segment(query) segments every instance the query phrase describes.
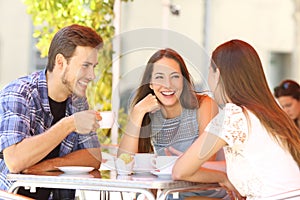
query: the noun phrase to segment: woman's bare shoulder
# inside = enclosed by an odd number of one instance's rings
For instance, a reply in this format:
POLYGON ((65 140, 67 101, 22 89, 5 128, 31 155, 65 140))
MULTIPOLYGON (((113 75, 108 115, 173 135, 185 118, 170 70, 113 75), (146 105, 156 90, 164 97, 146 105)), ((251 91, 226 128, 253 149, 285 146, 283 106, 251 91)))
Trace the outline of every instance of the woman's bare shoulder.
POLYGON ((199 103, 201 104, 202 103, 214 103, 216 102, 212 99, 214 98, 212 98, 208 95, 207 94, 203 94, 197 93, 196 95, 199 103))

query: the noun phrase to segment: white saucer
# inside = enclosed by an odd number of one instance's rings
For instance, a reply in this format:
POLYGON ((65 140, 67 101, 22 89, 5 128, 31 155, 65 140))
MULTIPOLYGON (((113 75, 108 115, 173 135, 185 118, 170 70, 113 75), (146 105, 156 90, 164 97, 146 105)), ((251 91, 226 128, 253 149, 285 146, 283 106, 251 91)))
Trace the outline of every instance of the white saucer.
POLYGON ((130 171, 118 171, 117 169, 117 174, 121 176, 128 176, 132 174, 134 172, 130 171))
POLYGON ((57 167, 57 168, 65 173, 72 174, 78 174, 87 173, 95 169, 93 167, 79 166, 60 166, 62 167, 57 167))
POLYGON ((159 177, 159 178, 166 179, 172 179, 172 173, 170 172, 159 172, 154 170, 152 171, 151 172, 151 173, 159 177))
POLYGON ((154 168, 149 169, 143 168, 133 168, 133 172, 136 173, 150 173, 153 169, 154 168))
POLYGON ((72 177, 73 178, 75 177, 78 178, 76 177, 81 178, 93 178, 93 176, 91 174, 87 173, 81 173, 75 174, 67 173, 63 173, 58 176, 63 177, 72 177))

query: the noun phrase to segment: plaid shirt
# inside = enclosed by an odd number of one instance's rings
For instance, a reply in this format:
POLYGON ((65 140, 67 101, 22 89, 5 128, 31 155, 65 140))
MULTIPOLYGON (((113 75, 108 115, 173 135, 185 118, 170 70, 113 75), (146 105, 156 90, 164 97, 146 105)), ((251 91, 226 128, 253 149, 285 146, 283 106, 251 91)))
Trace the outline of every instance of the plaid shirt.
MULTIPOLYGON (((2 152, 6 148, 22 141, 23 139, 43 133, 50 128, 53 118, 50 109, 48 97, 48 91, 46 77, 46 70, 35 72, 28 76, 20 78, 16 80, 4 88, 0 93, 0 151, 2 152)), ((92 148, 96 148, 101 147, 96 133, 94 133, 83 135, 72 132, 61 143, 59 155, 63 156, 79 149, 92 148)), ((88 109, 88 104, 86 98, 81 98, 74 96, 70 96, 67 101, 66 116, 69 116, 76 112, 88 109)), ((12 183, 6 179, 6 176, 9 171, 3 159, 0 159, 0 189, 7 190, 12 183)))

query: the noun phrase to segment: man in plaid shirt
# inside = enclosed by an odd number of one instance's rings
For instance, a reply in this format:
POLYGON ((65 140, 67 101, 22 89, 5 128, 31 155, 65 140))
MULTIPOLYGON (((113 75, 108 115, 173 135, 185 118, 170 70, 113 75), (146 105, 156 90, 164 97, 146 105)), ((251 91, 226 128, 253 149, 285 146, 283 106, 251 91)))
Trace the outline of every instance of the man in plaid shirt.
MULTIPOLYGON (((7 190, 12 183, 6 180, 7 173, 32 173, 53 170, 60 166, 91 166, 98 169, 101 163, 101 154, 100 145, 95 130, 100 127, 98 122, 101 118, 96 111, 88 110, 88 105, 85 93, 88 83, 95 78, 94 69, 98 62, 98 52, 103 42, 101 37, 95 31, 90 28, 74 24, 61 29, 56 34, 51 43, 48 55, 48 61, 46 69, 18 79, 7 85, 0 93, 0 151, 2 154, 2 159, 0 159, 0 189, 7 190)), ((18 193, 30 197, 37 199, 47 199, 51 197, 54 199, 73 199, 75 195, 75 190, 63 190, 39 188, 35 194, 21 188, 18 193)))

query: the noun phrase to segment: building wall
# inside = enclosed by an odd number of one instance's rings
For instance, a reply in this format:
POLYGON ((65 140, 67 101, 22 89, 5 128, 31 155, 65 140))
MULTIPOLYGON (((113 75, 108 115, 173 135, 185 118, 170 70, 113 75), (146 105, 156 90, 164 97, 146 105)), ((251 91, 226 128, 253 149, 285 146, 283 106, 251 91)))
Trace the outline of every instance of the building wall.
MULTIPOLYGON (((197 82, 205 81, 208 64, 200 61, 208 58, 215 47, 226 40, 237 38, 245 40, 254 46, 260 55, 271 89, 283 78, 292 78, 300 82, 300 72, 296 65, 292 66, 291 73, 281 73, 277 65, 273 63, 273 55, 292 54, 295 48, 294 0, 288 0, 218 0, 191 0, 187 1, 173 0, 135 0, 121 3, 121 35, 138 29, 153 28, 163 30, 161 44, 156 40, 160 37, 151 35, 151 31, 143 36, 142 40, 155 43, 156 45, 138 49, 127 49, 126 54, 120 62, 120 76, 126 80, 129 87, 138 84, 143 67, 152 53, 158 48, 169 46, 175 48, 185 57, 197 82), (180 6, 180 15, 172 15, 169 9, 169 3, 180 6), (165 39, 170 35, 175 37, 171 40, 165 39)), ((18 77, 29 73, 34 69, 33 58, 34 49, 31 35, 32 27, 30 17, 26 13, 26 6, 19 0, 0 0, 0 88, 5 84, 18 77)), ((121 47, 128 47, 137 41, 128 39, 121 42, 121 47)))
POLYGON ((18 0, 0 0, 0 88, 1 88, 10 81, 29 72, 30 57, 31 51, 31 24, 30 17, 26 13, 26 8, 22 1, 18 0))
MULTIPOLYGON (((191 0, 187 1, 173 0, 133 0, 135 1, 122 4, 121 19, 121 29, 123 32, 143 28, 165 28, 184 35, 194 41, 198 46, 202 47, 209 57, 213 49, 220 44, 231 39, 242 39, 253 45, 260 55, 271 89, 280 82, 281 78, 292 78, 300 81, 300 74, 296 73, 289 73, 283 74, 277 70, 278 66, 273 66, 271 59, 272 52, 279 53, 293 54, 295 39, 294 16, 294 2, 291 0, 253 0, 249 1, 233 0, 191 0), (166 8, 166 4, 172 3, 181 7, 180 16, 173 16, 166 8)), ((146 63, 149 57, 154 51, 154 49, 143 52, 140 48, 138 52, 126 54, 122 59, 121 70, 121 75, 128 76, 128 73, 141 65, 146 63)), ((203 73, 199 75, 206 78, 207 71, 207 66, 201 66, 197 71, 203 73)), ((135 85, 139 81, 135 78, 127 78, 135 85)), ((150 34, 145 36, 145 40, 151 40, 152 36, 150 34)), ((123 46, 129 46, 128 42, 124 42, 123 46)), ((203 56, 203 52, 199 52, 199 55, 203 56)), ((184 47, 184 42, 179 44, 184 47)), ((137 73, 132 73, 135 77, 137 73)))
MULTIPOLYGON (((294 15, 294 4, 292 0, 262 0, 243 1, 235 0, 229 0, 225 1, 219 0, 212 0, 211 11, 212 15, 211 20, 211 50, 219 44, 226 40, 234 38, 242 39, 254 46, 261 58, 268 81, 271 88, 278 84, 281 78, 285 78, 287 76, 298 80, 299 82, 300 77, 295 74, 281 74, 285 76, 277 75, 282 72, 277 70, 277 66, 274 66, 271 61, 271 56, 272 52, 288 53, 293 54, 295 39, 294 31, 295 33, 293 13, 294 15)), ((288 71, 289 66, 285 66, 288 71)))
MULTIPOLYGON (((120 71, 121 78, 126 80, 126 84, 122 84, 124 90, 138 85, 140 81, 144 66, 149 58, 157 49, 169 47, 173 48, 181 54, 186 59, 191 61, 189 69, 200 75, 198 76, 193 76, 197 79, 202 76, 201 73, 205 74, 208 68, 208 67, 201 64, 199 66, 199 60, 193 60, 189 58, 190 54, 194 54, 193 57, 200 57, 200 54, 204 56, 205 52, 203 48, 203 43, 204 21, 204 5, 203 1, 196 0, 182 1, 173 1, 173 4, 180 6, 180 11, 179 15, 173 15, 170 11, 169 7, 170 3, 169 0, 153 0, 149 1, 145 0, 136 0, 132 2, 122 3, 121 18, 121 33, 123 33, 121 48, 123 48, 124 56, 122 54, 120 71), (137 30, 146 29, 150 29, 140 36, 139 34, 135 35, 134 31, 137 30), (132 40, 124 34, 131 31, 134 36, 132 40), (161 33, 156 34, 157 29, 161 29, 161 33), (139 43, 134 46, 133 43, 139 43)), ((200 80, 196 80, 196 82, 202 82, 200 80)))

